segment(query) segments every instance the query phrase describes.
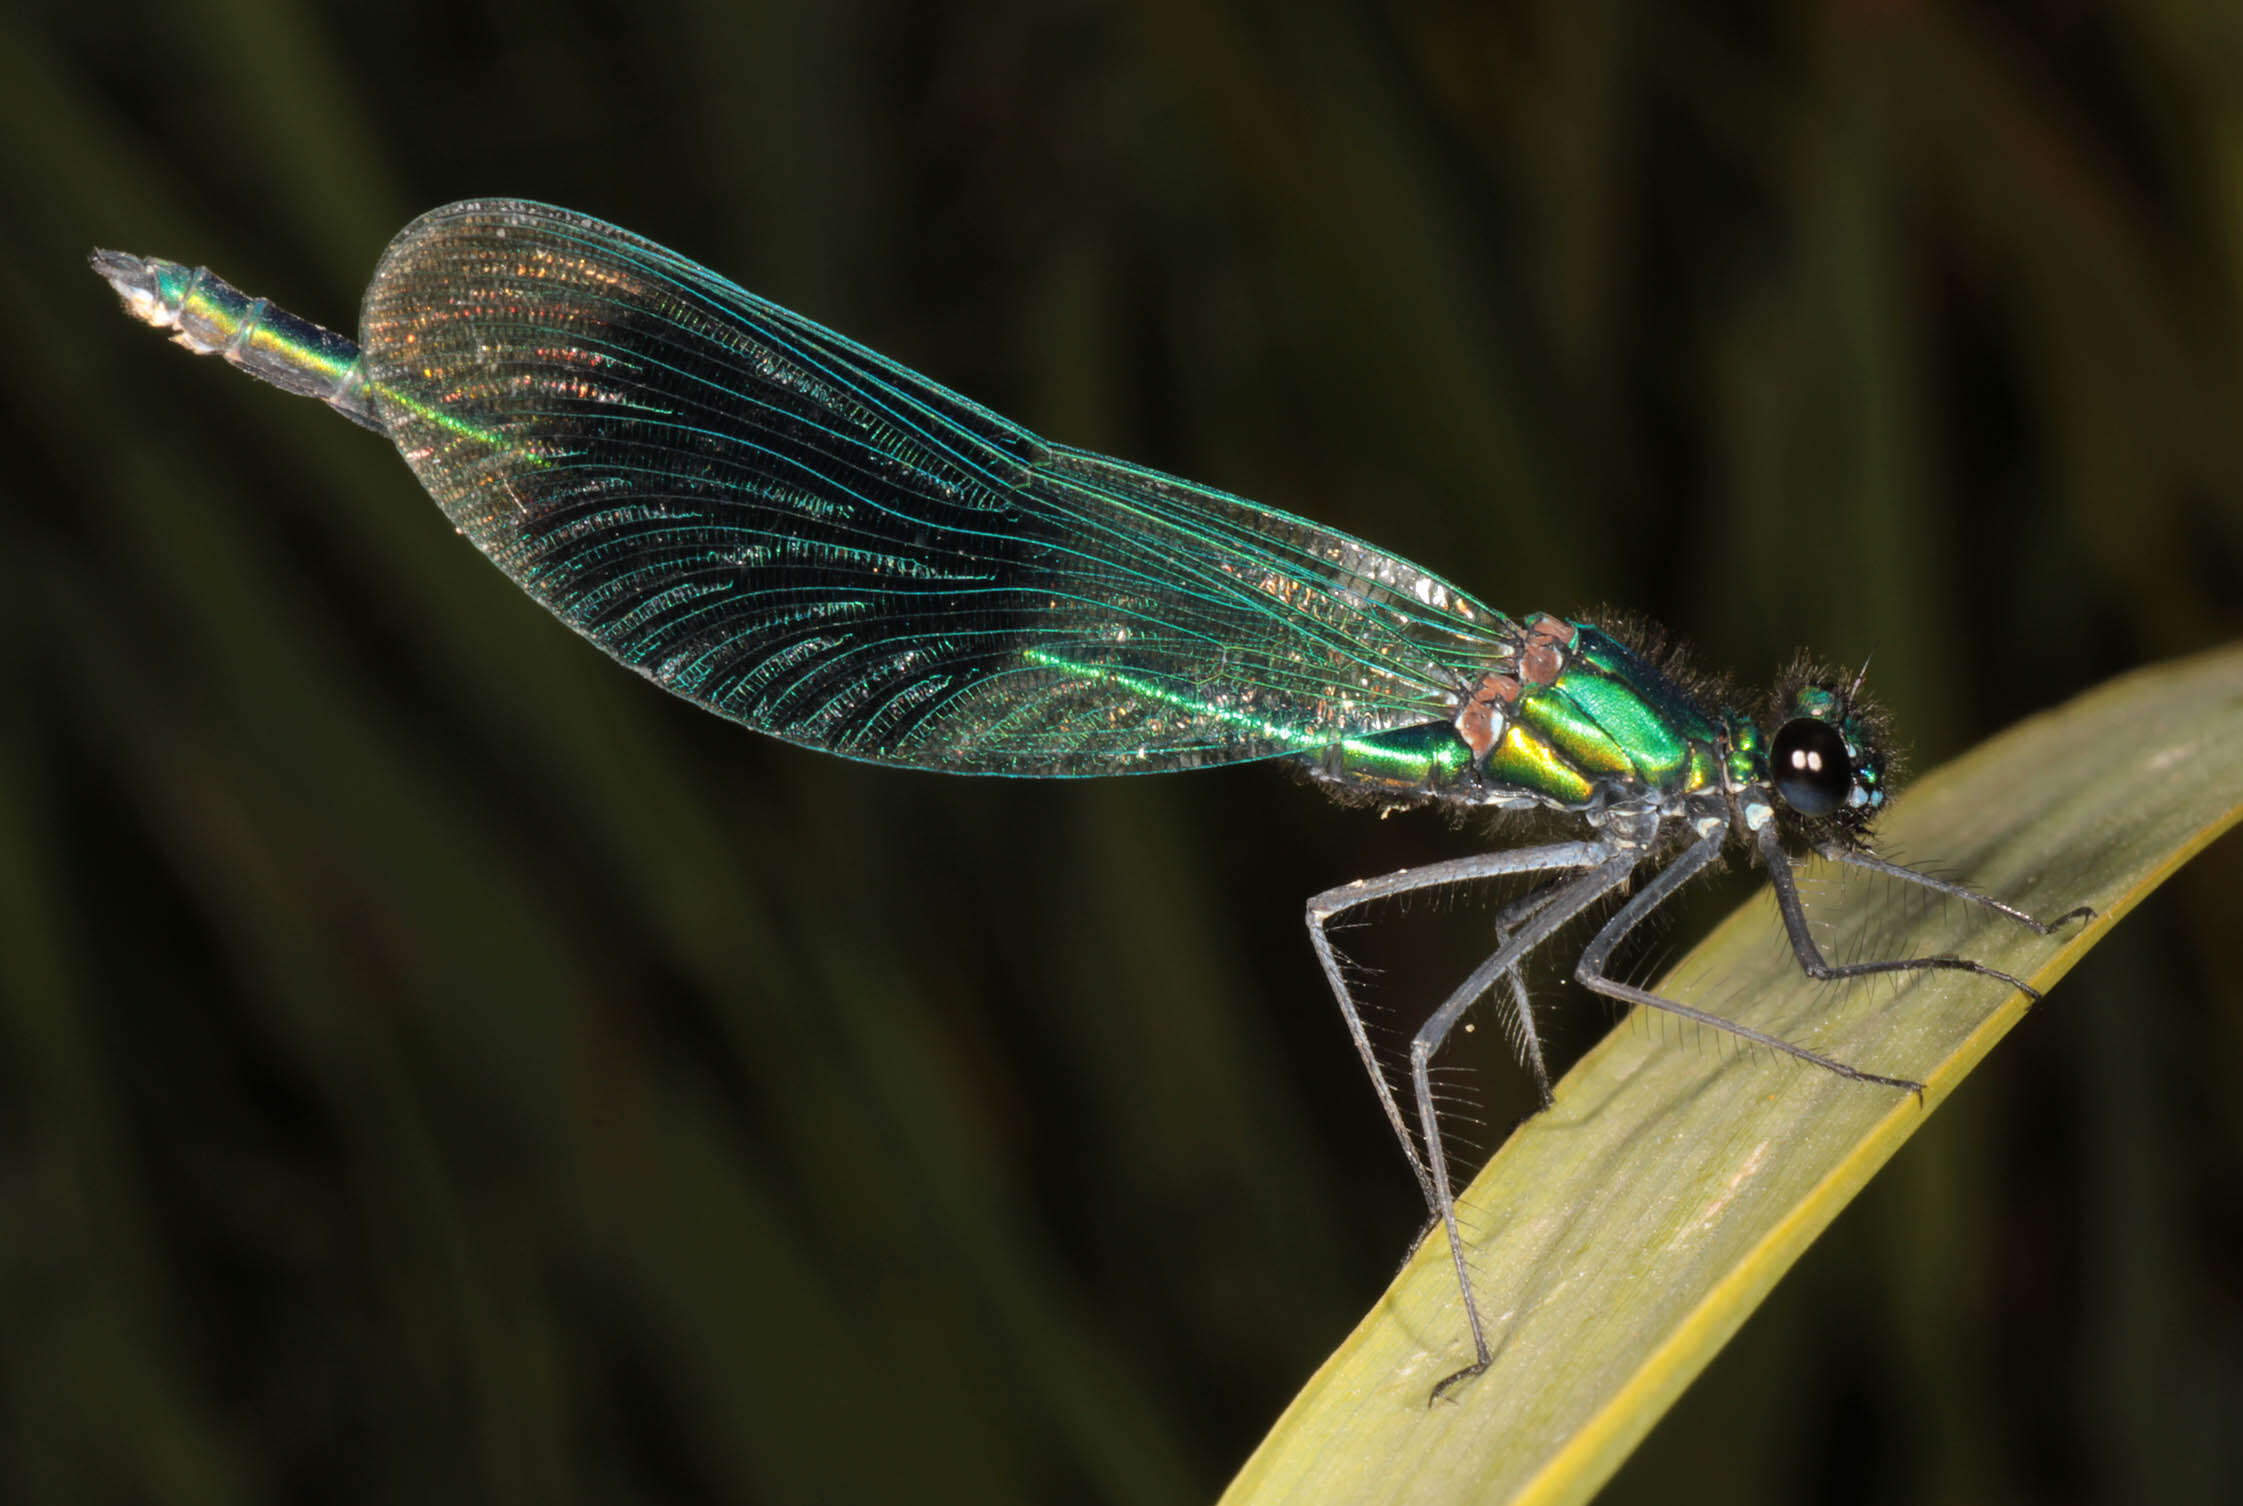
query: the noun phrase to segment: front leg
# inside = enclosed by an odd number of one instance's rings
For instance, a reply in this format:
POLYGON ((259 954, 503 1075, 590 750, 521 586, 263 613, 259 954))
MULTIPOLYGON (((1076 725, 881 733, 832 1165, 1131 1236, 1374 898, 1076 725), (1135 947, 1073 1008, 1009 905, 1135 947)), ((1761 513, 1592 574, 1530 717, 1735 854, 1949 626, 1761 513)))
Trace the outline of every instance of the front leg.
MULTIPOLYGON (((1822 981, 1889 973, 1929 970, 1961 971, 1987 977, 2014 987, 2036 1004, 2041 993, 2017 977, 1974 961, 1949 955, 1840 964, 1829 962, 1812 936, 1790 860, 1773 823, 1757 833, 1757 850, 1767 870, 1794 955, 1805 974, 1822 981)), ((2012 907, 1963 886, 1861 853, 1825 846, 1824 857, 1905 880, 1989 908, 2046 935, 2075 918, 2094 915, 2092 909, 2081 906, 2045 924, 2012 907)))
POLYGON ((2093 919, 2096 913, 2092 906, 2080 905, 2046 922, 2004 902, 1959 883, 1933 875, 1833 842, 1818 848, 1819 854, 1827 859, 1902 880, 1998 913, 2044 936, 2052 935, 2071 921, 2093 919))

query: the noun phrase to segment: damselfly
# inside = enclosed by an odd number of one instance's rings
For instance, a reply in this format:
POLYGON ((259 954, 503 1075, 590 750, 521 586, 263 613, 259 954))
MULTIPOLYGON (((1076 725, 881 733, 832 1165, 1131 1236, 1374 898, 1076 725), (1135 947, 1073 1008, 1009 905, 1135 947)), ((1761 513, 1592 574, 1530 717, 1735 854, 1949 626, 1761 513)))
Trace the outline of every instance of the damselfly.
POLYGON ((1621 627, 1543 615, 1506 617, 1438 577, 1336 530, 1159 472, 1054 443, 647 240, 585 216, 522 201, 484 199, 427 213, 390 244, 365 295, 357 342, 252 299, 203 270, 101 250, 91 260, 137 318, 389 437, 451 520, 519 586, 608 654, 684 698, 769 735, 856 759, 958 773, 1079 778, 1287 758, 1329 784, 1388 803, 1562 812, 1573 836, 1354 882, 1308 901, 1309 937, 1377 1096, 1451 1250, 1475 1358, 1433 1393, 1485 1368, 1491 1349, 1472 1293, 1429 1067, 1472 1004, 1500 988, 1545 1104, 1550 1083, 1521 968, 1528 956, 1597 902, 1635 885, 1578 956, 1572 977, 1594 993, 1698 1022, 1873 1087, 1920 1090, 1610 976, 1613 952, 1647 915, 1734 846, 1766 869, 1799 967, 1820 980, 1941 968, 2033 991, 2012 975, 1951 955, 1833 964, 1811 936, 1792 864, 1811 853, 1983 906, 2046 935, 2050 925, 1955 883, 1877 858, 1868 833, 1888 794, 1886 728, 1857 681, 1800 662, 1755 706, 1621 627), (1522 874, 1536 885, 1500 912, 1497 947, 1437 1007, 1410 1041, 1408 1115, 1379 1060, 1331 934, 1333 919, 1374 899, 1522 874))

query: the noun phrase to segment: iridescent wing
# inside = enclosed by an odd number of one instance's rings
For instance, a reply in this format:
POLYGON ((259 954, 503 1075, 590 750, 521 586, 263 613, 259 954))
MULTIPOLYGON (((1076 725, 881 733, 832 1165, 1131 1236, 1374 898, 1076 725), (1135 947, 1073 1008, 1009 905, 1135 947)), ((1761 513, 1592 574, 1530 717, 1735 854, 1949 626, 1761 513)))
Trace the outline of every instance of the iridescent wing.
POLYGON ((1453 715, 1459 691, 1514 640, 1511 622, 1436 577, 1334 530, 1159 473, 1043 441, 1007 420, 642 238, 583 216, 522 201, 453 204, 414 221, 388 248, 362 308, 363 372, 386 428, 422 483, 463 531, 521 587, 602 649, 678 694, 760 731, 847 757, 966 773, 1089 775, 1187 767, 1296 753, 1453 715))

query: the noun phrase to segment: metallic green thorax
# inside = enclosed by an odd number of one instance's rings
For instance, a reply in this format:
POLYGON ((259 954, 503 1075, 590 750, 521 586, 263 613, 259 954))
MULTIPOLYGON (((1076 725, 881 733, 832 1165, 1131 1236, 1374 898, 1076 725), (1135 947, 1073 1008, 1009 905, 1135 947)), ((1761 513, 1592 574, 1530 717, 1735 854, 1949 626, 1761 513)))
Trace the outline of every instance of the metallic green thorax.
POLYGON ((1640 654, 1592 624, 1540 616, 1527 619, 1519 649, 1492 669, 1458 718, 1364 740, 1322 771, 1340 783, 1497 805, 1532 804, 1580 810, 1605 797, 1690 794, 1721 783, 1721 751, 1736 717, 1717 718, 1640 654))

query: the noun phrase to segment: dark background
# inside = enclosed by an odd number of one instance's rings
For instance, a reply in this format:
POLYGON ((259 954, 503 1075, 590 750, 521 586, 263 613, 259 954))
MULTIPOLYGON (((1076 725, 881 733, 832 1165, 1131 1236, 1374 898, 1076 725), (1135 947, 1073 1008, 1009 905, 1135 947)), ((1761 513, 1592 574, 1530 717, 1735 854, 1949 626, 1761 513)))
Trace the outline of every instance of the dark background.
MULTIPOLYGON (((822 760, 674 703, 555 626, 455 537, 387 446, 320 409, 160 347, 82 267, 94 244, 177 257, 346 330, 383 243, 416 212, 470 194, 541 197, 645 232, 1042 430, 1270 500, 1377 540, 1514 612, 1627 605, 1759 684, 1801 643, 1872 670, 1924 767, 2090 683, 2243 629, 2243 19, 2228 5, 1186 4, 297 4, 16 2, 0 15, 0 954, 0 1496, 25 1501, 1208 1500, 1405 1253, 1419 1209, 1300 934, 1310 891, 1489 840, 1421 815, 1380 822, 1265 768, 1076 784, 949 779, 822 760)), ((2220 1500, 2243 1468, 2243 996, 2231 960, 2243 850, 2201 857, 2064 983, 1822 1242, 1606 1493, 1608 1501, 2220 1500)), ((1482 908, 1397 915, 1359 942, 1402 1026, 1486 938, 1482 908)), ((1488 1143, 1528 1105, 1514 1068, 1478 1075, 1488 1143)), ((1755 886, 1709 887, 1668 948, 1755 886)))

